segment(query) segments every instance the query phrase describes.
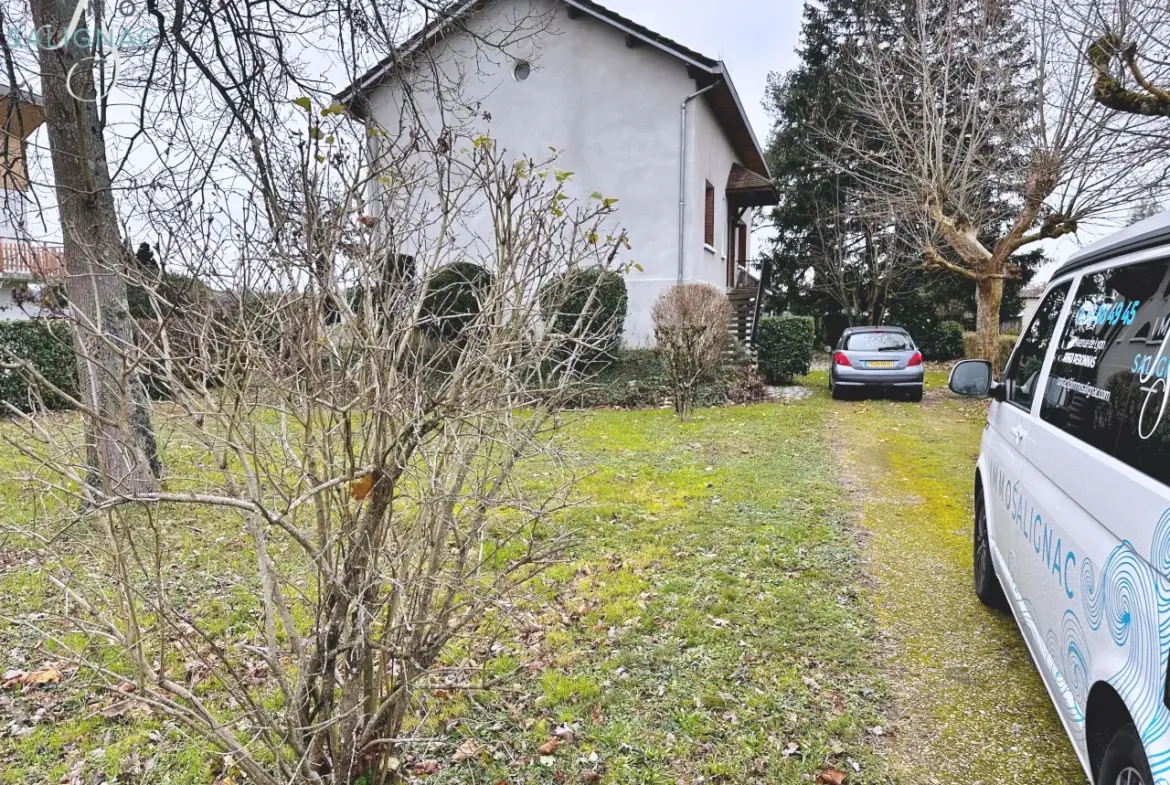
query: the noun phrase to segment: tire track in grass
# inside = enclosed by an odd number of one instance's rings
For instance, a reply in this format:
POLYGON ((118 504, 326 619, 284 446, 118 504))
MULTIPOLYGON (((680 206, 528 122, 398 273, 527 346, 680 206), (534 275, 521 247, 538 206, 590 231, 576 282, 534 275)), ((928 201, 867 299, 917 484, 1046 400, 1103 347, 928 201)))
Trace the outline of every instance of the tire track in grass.
POLYGON ((830 422, 836 448, 861 514, 870 571, 875 579, 875 610, 889 649, 889 665, 896 720, 887 748, 893 768, 905 783, 988 785, 995 783, 1082 782, 1086 779, 1013 618, 981 606, 972 589, 972 484, 986 408, 947 399, 936 393, 921 405, 879 400, 838 403, 830 422))

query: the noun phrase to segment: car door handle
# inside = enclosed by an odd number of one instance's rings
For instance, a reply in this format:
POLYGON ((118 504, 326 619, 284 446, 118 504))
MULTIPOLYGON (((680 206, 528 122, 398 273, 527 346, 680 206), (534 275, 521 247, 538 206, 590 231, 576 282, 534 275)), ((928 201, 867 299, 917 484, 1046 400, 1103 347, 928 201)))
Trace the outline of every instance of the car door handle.
POLYGON ((1016 425, 1011 428, 1010 432, 1018 445, 1027 435, 1027 431, 1019 425, 1016 425))

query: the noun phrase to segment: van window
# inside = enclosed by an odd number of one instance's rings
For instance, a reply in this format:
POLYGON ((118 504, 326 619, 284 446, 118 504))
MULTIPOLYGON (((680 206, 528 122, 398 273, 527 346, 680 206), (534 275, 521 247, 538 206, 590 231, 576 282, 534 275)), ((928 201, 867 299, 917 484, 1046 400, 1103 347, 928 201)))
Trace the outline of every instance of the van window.
POLYGON ((1042 419, 1164 483, 1170 482, 1170 425, 1164 415, 1167 405, 1167 370, 1170 365, 1170 341, 1166 341, 1170 324, 1170 261, 1164 260, 1115 268, 1081 278, 1054 360, 1041 409, 1042 419))
POLYGON ((1052 289, 1039 305, 1028 327, 1022 335, 1004 374, 1007 401, 1026 410, 1030 410, 1036 393, 1036 387, 1046 354, 1070 288, 1070 283, 1066 282, 1052 289))

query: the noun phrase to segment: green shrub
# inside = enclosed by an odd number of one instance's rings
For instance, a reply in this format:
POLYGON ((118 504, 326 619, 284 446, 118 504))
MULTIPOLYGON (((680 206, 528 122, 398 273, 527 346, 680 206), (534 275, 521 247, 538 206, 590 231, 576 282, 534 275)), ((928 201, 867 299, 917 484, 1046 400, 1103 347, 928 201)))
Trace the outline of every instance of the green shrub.
POLYGON ((756 327, 755 340, 759 373, 770 384, 790 384, 795 376, 808 374, 811 364, 815 327, 813 318, 804 316, 762 317, 756 327))
MULTIPOLYGON (((0 322, 0 359, 8 360, 17 359, 27 361, 52 384, 73 397, 78 393, 75 355, 69 328, 64 321, 30 320, 28 321, 0 322)), ((16 370, 0 369, 0 401, 26 411, 32 409, 36 397, 25 376, 16 370)), ((68 408, 68 403, 49 388, 41 387, 40 392, 45 406, 50 409, 68 408)))
POLYGON ((548 329, 560 334, 575 336, 566 340, 565 352, 575 351, 586 364, 612 361, 620 344, 628 306, 628 295, 624 276, 619 272, 598 267, 592 267, 567 271, 549 281, 540 292, 542 314, 548 329))
MULTIPOLYGON (((998 367, 1002 369, 1007 363, 1018 339, 1018 334, 1000 334, 998 343, 999 349, 998 367)), ((977 334, 973 332, 964 332, 962 336, 963 356, 968 359, 993 359, 980 357, 977 347, 977 334)))
POLYGON ((437 269, 429 280, 420 311, 419 329, 429 337, 449 340, 458 338, 480 313, 483 294, 492 284, 492 274, 482 266, 469 262, 456 262, 437 269))
POLYGON ((965 355, 964 331, 962 325, 953 321, 945 321, 930 329, 922 336, 919 345, 926 360, 945 361, 959 359, 965 355))

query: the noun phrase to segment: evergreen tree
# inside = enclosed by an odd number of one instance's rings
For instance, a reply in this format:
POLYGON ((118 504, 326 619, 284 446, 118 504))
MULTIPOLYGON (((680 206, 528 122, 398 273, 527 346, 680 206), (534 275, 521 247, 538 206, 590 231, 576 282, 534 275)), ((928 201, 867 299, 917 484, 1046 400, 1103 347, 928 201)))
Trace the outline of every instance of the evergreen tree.
POLYGON ((768 148, 769 162, 782 200, 772 215, 777 236, 771 253, 776 287, 781 295, 774 308, 824 315, 831 312, 844 313, 846 323, 880 323, 891 300, 906 288, 909 268, 918 264, 898 246, 894 218, 878 216, 866 210, 859 197, 864 175, 861 159, 844 157, 836 140, 843 134, 856 133, 861 119, 850 111, 850 92, 857 88, 852 76, 873 35, 892 35, 888 17, 866 0, 827 0, 821 5, 805 4, 798 67, 785 75, 772 74, 766 101, 776 121, 768 148))

